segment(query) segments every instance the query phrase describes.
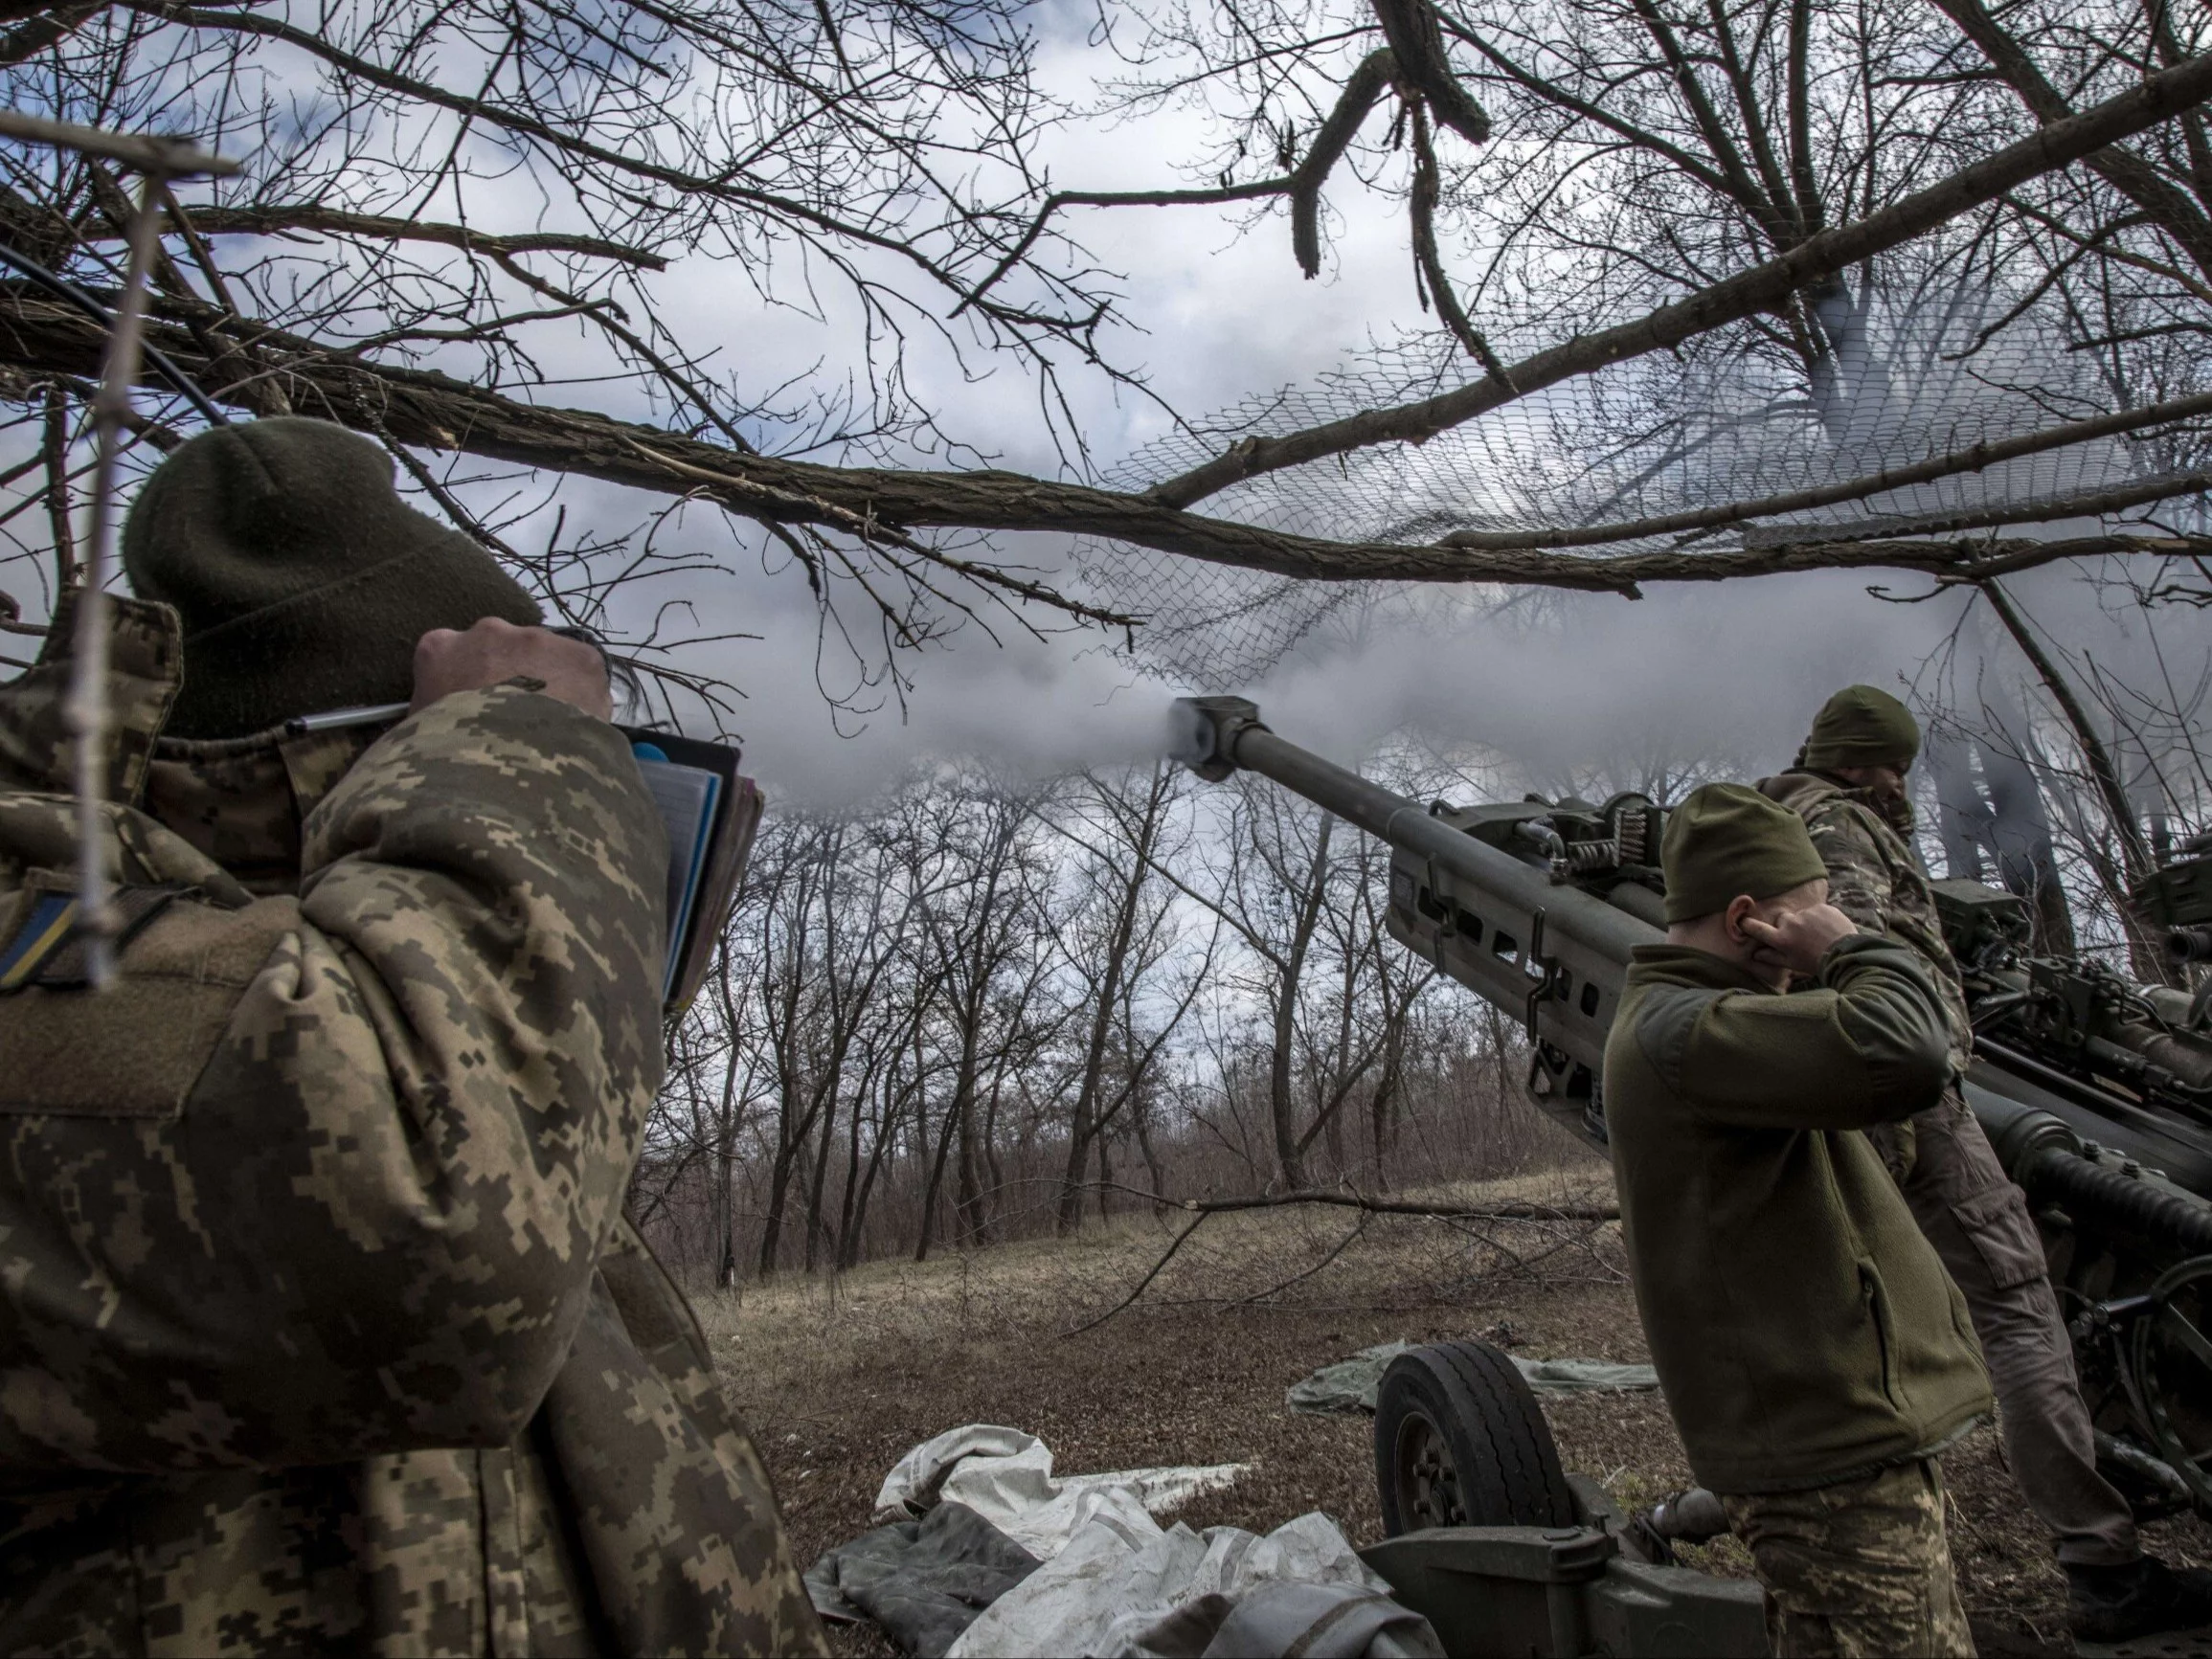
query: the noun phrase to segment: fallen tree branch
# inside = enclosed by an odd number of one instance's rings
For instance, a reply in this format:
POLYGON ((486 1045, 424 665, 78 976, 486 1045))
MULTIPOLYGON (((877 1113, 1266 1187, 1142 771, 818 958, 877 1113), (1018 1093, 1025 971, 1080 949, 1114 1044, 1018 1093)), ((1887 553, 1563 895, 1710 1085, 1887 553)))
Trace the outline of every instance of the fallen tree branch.
POLYGON ((1347 151, 1358 131, 1396 72, 1395 56, 1387 48, 1368 55, 1355 67, 1334 105, 1289 180, 1294 255, 1306 279, 1318 278, 1320 266, 1320 205, 1321 189, 1333 168, 1347 151))
POLYGON ((1268 1300, 1321 1272, 1341 1257, 1344 1250, 1364 1236, 1370 1217, 1363 1213, 1346 1235, 1334 1245, 1318 1263, 1267 1289, 1229 1302, 1225 1306, 1231 1308, 1253 1306, 1268 1300))
POLYGON ((1131 1306, 1155 1280, 1185 1244, 1208 1218, 1208 1213, 1199 1213, 1182 1231, 1138 1285, 1122 1301, 1099 1316, 1082 1325, 1061 1333, 1063 1338, 1082 1334, 1104 1324, 1131 1306))
MULTIPOLYGON (((2109 437, 2133 433, 2212 414, 2212 393, 2202 393, 2059 424, 2000 440, 1980 442, 1946 454, 1822 485, 1633 520, 1554 530, 1453 531, 1441 539, 1444 546, 1461 549, 1585 547, 1731 525, 1851 502, 2109 437)), ((2020 520, 2022 512, 2043 512, 2054 520, 2101 510, 2098 499, 2087 496, 1974 512, 1913 515, 1910 527, 1901 518, 1875 527, 1878 533, 1889 534, 1983 527, 2020 520)), ((2130 505, 2206 487, 2205 474, 2177 475, 2163 494, 2122 497, 2119 492, 2104 492, 2114 505, 2130 505)), ((1772 541, 1813 530, 1839 530, 1843 527, 1796 526, 1753 532, 1772 541)), ((2147 487, 2169 482, 2145 480, 2147 487)))
POLYGON ((1293 188, 1293 178, 1277 177, 1242 184, 1202 188, 1126 191, 1055 191, 1047 197, 1027 228, 988 274, 961 299, 949 315, 955 318, 977 304, 1027 255, 1053 216, 1065 208, 1079 206, 1107 207, 1133 206, 1214 205, 1283 194, 1293 188))
MULTIPOLYGON (((1370 1214, 1412 1216, 1458 1221, 1611 1222, 1620 1219, 1617 1205, 1583 1204, 1542 1204, 1517 1200, 1477 1205, 1457 1205, 1377 1198, 1348 1189, 1305 1189, 1280 1194, 1259 1194, 1218 1199, 1167 1199, 1168 1203, 1186 1212, 1207 1215, 1310 1204, 1354 1209, 1370 1214)), ((1141 1191, 1115 1183, 1104 1183, 1105 1190, 1141 1191)))
POLYGON ((1064 1338, 1081 1334, 1109 1322, 1138 1301, 1199 1227, 1211 1216, 1308 1204, 1362 1211, 1360 1222, 1320 1265, 1267 1291, 1227 1305, 1239 1307, 1275 1293, 1323 1268, 1363 1234, 1369 1216, 1397 1215, 1437 1219, 1452 1222, 1480 1221, 1535 1222, 1579 1221, 1598 1225, 1620 1219, 1617 1205, 1576 1203, 1551 1205, 1516 1200, 1478 1205, 1456 1205, 1377 1198, 1350 1188, 1299 1190, 1286 1193, 1164 1200, 1156 1193, 1120 1182, 1084 1182, 1086 1190, 1124 1192, 1179 1208, 1193 1217, 1123 1300, 1097 1317, 1060 1334, 1064 1338))
POLYGON ((1399 75, 1419 94, 1439 123, 1451 128, 1471 145, 1481 146, 1489 139, 1491 127, 1489 116, 1462 85, 1449 64, 1437 13, 1428 0, 1369 0, 1395 59, 1399 75))

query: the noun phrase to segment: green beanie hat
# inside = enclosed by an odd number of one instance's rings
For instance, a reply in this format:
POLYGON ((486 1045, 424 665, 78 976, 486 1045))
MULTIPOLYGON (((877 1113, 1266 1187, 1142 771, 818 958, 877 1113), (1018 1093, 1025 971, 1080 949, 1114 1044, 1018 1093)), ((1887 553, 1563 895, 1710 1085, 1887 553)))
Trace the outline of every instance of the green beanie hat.
POLYGON ((124 529, 123 561, 136 595, 176 607, 184 629, 184 684, 165 730, 185 738, 231 737, 258 731, 294 715, 408 700, 412 693, 414 647, 422 634, 437 628, 466 629, 486 616, 528 626, 542 621, 538 606, 480 544, 405 505, 395 489, 391 459, 379 445, 329 422, 301 417, 273 417, 202 432, 168 456, 140 490, 124 529))
POLYGON ((1817 714, 1796 765, 1827 772, 1842 767, 1887 766, 1907 771, 1920 751, 1921 733, 1909 709, 1895 697, 1871 685, 1851 685, 1832 696, 1817 714))
POLYGON ((1753 790, 1738 784, 1717 783, 1701 787, 1668 814, 1660 856, 1666 886, 1665 916, 1669 924, 1693 920, 1724 909, 1740 894, 1766 901, 1828 874, 1798 815, 1753 790))

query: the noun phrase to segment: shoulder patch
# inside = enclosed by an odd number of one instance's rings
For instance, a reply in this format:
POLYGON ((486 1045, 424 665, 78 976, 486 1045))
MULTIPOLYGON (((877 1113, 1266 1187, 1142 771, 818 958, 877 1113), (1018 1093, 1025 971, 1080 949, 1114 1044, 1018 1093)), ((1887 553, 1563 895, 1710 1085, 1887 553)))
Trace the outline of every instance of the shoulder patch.
POLYGON ((70 935, 75 924, 79 908, 75 893, 51 892, 33 895, 27 912, 12 938, 0 949, 0 991, 12 990, 27 982, 70 935))
MULTIPOLYGON (((75 989, 90 983, 89 945, 78 927, 81 910, 75 891, 49 890, 32 893, 29 908, 11 939, 0 947, 0 994, 34 985, 50 989, 75 989)), ((120 923, 115 941, 118 951, 189 886, 173 883, 151 886, 124 886, 114 891, 112 899, 120 923)))
MULTIPOLYGON (((300 924, 297 900, 272 898, 237 911, 212 903, 191 886, 120 888, 126 924, 114 986, 100 995, 81 988, 81 949, 50 950, 16 987, 0 995, 0 1120, 21 1117, 169 1118, 177 1117, 248 986, 300 924)), ((23 933, 20 918, 11 924, 15 938, 23 933)), ((42 897, 75 898, 50 889, 42 897)))
POLYGON ((1647 992, 1637 1012, 1634 1035, 1640 1050, 1670 1091, 1680 1094, 1682 1073, 1690 1038, 1701 1016, 1726 992, 1682 986, 1661 986, 1647 992))

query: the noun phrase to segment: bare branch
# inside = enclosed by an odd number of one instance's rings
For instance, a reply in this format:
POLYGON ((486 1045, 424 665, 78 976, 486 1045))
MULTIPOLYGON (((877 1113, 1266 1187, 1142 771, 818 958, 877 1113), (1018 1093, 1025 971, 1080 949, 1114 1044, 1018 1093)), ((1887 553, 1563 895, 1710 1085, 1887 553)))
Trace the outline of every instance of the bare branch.
MULTIPOLYGON (((1858 221, 1817 235, 1772 259, 1632 322, 1569 341, 1510 366, 1511 383, 1524 393, 1668 347, 1779 305, 1795 292, 1921 235, 2041 175, 2070 165, 2212 97, 2212 54, 2149 78, 2111 101, 2047 127, 1858 221)), ((1421 440, 1510 401, 1516 393, 1487 379, 1437 396, 1396 407, 1372 410, 1280 437, 1246 439, 1211 461, 1155 485, 1148 494, 1164 504, 1183 507, 1251 477, 1382 442, 1421 440)))
POLYGON ((1318 277, 1320 263, 1320 195, 1327 177, 1348 149, 1359 129, 1396 72, 1396 59, 1387 48, 1369 55, 1355 67, 1328 118, 1319 129, 1290 181, 1294 255, 1307 279, 1318 277))
MULTIPOLYGON (((313 203, 242 208, 201 206, 191 209, 192 223, 201 235, 275 236, 304 233, 439 244, 494 258, 535 253, 560 253, 605 259, 655 272, 666 269, 667 258, 655 253, 602 238, 550 233, 495 235, 465 226, 343 211, 313 203)), ((86 235, 114 239, 122 234, 114 225, 102 223, 86 227, 86 235)))

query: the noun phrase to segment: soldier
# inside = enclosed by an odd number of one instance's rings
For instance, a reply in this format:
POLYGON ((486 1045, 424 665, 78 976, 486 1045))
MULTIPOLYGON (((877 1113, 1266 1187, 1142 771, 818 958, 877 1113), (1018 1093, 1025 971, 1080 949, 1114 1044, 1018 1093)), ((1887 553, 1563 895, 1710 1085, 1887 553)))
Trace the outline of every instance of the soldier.
POLYGON ((124 542, 136 599, 117 601, 111 625, 113 736, 105 841, 122 924, 117 982, 95 994, 70 923, 75 833, 61 704, 71 627, 58 621, 38 665, 0 691, 0 1651, 525 1654, 825 1651, 790 1555, 764 1468, 717 1389, 700 1329, 621 1210, 662 1066, 665 833, 611 711, 598 652, 537 627, 537 608, 482 549, 403 505, 381 449, 328 423, 285 417, 202 434, 169 456, 137 498, 124 542), (287 729, 286 718, 338 706, 413 702, 405 717, 370 729, 287 729))
MULTIPOLYGON (((2071 1347, 2036 1226, 1954 1081, 1941 1101, 1882 1139, 1884 1154, 1917 1222, 1967 1299, 1996 1389, 2008 1465, 2034 1511, 2057 1537, 2057 1556, 2068 1581, 2070 1624, 2077 1638, 2108 1643, 2212 1622, 2212 1572, 2175 1569, 2141 1551, 2128 1504, 2096 1468, 2092 1429, 2074 1369, 2071 1347)), ((1830 876, 1832 902, 1863 930, 1909 946, 1939 976, 1948 1011, 1954 1065, 1963 1074, 1974 1042, 1957 968, 1945 943, 1925 870, 1912 841, 1913 816, 1904 781, 1920 750, 1919 727, 1902 702, 1878 688, 1859 684, 1836 693, 1820 710, 1794 769, 1756 786, 1803 820, 1830 876)))
POLYGON ((1663 843, 1667 942, 1636 948, 1606 1051, 1603 1090, 1635 1294, 1667 1401, 1699 1481, 1718 1493, 1767 1590, 1770 1632, 1779 1655, 1970 1655, 1974 1650, 1948 1554, 1938 1454, 1984 1415, 1992 1402, 1965 1308, 1861 1129, 1937 1101, 1952 1070, 1943 1002, 1934 976, 1909 950, 1856 929, 1829 904, 1821 863, 1798 819, 1750 789, 1719 783, 1696 791, 1670 818, 1663 843), (1817 990, 1782 996, 1793 970, 1815 979, 1817 990))

